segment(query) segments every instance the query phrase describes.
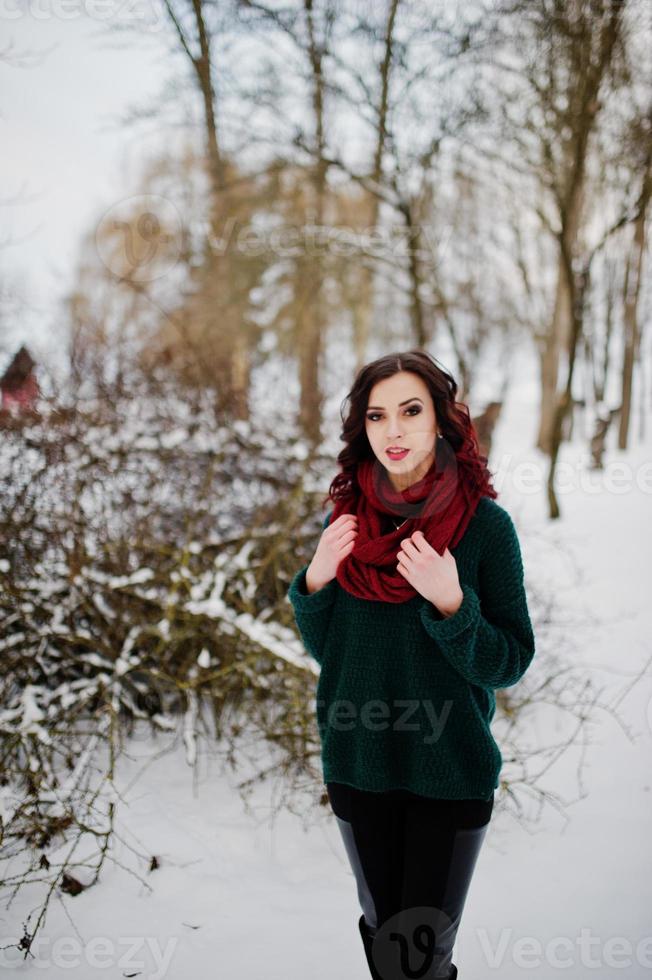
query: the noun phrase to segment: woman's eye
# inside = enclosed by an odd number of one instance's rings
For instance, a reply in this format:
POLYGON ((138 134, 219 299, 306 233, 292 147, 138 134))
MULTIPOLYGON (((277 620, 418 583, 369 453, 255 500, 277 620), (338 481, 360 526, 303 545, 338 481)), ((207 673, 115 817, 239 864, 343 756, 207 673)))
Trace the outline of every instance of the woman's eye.
MULTIPOLYGON (((422 409, 418 406, 412 406, 405 411, 408 412, 412 412, 415 414, 419 414, 422 409)), ((366 416, 367 420, 371 421, 375 421, 379 417, 379 413, 372 413, 366 416)))

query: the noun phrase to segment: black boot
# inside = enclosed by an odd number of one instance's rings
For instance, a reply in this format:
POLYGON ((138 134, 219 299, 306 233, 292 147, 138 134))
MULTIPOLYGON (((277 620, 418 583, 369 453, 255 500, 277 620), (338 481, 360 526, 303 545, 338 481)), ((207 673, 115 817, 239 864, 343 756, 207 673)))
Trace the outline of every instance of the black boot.
POLYGON ((363 914, 361 915, 358 923, 369 968, 373 980, 386 980, 378 972, 373 961, 372 954, 372 947, 374 936, 366 922, 363 914))
MULTIPOLYGON (((372 956, 372 948, 375 932, 370 929, 365 920, 363 915, 361 915, 358 924, 364 947, 366 957, 370 971, 373 980, 389 980, 389 978, 380 975, 374 963, 372 956)), ((451 964, 451 971, 448 976, 447 980, 457 980, 458 973, 457 968, 454 964, 451 964)))

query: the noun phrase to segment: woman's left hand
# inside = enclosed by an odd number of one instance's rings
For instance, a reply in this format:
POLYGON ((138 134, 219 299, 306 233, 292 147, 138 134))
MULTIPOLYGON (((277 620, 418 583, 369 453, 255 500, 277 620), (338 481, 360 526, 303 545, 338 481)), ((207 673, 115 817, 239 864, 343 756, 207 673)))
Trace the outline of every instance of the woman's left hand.
POLYGON ((415 590, 426 599, 434 604, 445 617, 451 616, 457 611, 463 599, 463 594, 459 581, 455 559, 447 547, 442 557, 429 543, 422 532, 417 530, 408 538, 401 540, 397 558, 397 569, 415 590))

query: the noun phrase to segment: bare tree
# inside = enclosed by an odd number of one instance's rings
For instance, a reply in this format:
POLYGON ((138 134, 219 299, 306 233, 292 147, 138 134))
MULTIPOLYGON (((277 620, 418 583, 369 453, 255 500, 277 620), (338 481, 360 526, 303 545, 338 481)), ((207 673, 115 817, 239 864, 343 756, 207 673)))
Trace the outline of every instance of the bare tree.
POLYGON ((642 283, 650 200, 652 193, 652 108, 646 114, 635 121, 632 147, 634 159, 640 158, 641 185, 633 225, 633 237, 627 253, 623 290, 624 318, 624 334, 622 376, 622 396, 618 437, 619 449, 626 449, 631 415, 634 365, 640 354, 641 332, 639 325, 639 300, 642 283))
POLYGON ((564 5, 553 0, 536 0, 524 3, 507 0, 496 9, 496 20, 490 35, 502 56, 495 63, 508 80, 499 103, 504 135, 518 150, 519 158, 537 178, 543 191, 534 204, 541 222, 558 245, 555 299, 550 327, 540 342, 542 399, 537 446, 546 453, 553 454, 555 427, 559 432, 566 404, 564 389, 569 387, 568 374, 572 375, 573 351, 581 332, 578 295, 580 287, 576 272, 589 193, 587 168, 594 137, 603 111, 605 88, 623 85, 628 78, 622 69, 624 2, 608 0, 572 0, 564 5), (561 353, 568 354, 568 372, 558 397, 559 365, 561 353))
MULTIPOLYGON (((240 0, 241 17, 248 27, 273 33, 279 31, 292 45, 299 57, 299 72, 307 94, 308 135, 301 129, 297 131, 296 142, 307 146, 311 161, 307 171, 305 230, 311 225, 320 230, 324 225, 326 217, 327 176, 329 165, 326 157, 327 131, 327 84, 324 67, 331 48, 331 38, 337 10, 336 0, 303 0, 290 7, 278 8, 252 0, 240 0)), ((309 443, 315 446, 321 441, 321 423, 323 395, 320 384, 319 369, 326 331, 326 323, 323 292, 325 273, 322 253, 312 243, 312 236, 307 234, 305 249, 296 266, 297 276, 293 287, 300 389, 299 424, 309 443)))
MULTIPOLYGON (((232 250, 223 246, 240 217, 238 209, 244 198, 232 191, 242 177, 236 162, 222 145, 220 118, 223 108, 219 82, 233 18, 234 3, 217 6, 202 0, 164 0, 164 9, 170 32, 170 46, 186 61, 192 86, 199 97, 203 122, 204 169, 208 183, 203 258, 192 268, 192 290, 202 308, 202 333, 207 347, 202 351, 196 346, 192 354, 196 367, 210 360, 210 379, 219 395, 220 406, 236 418, 247 418, 252 355, 257 339, 256 332, 242 315, 243 304, 229 302, 233 283, 239 279, 232 250)), ((134 34, 132 25, 111 25, 108 32, 125 35, 134 34)), ((166 347, 168 358, 175 349, 175 357, 184 360, 187 352, 179 345, 171 344, 166 347)), ((129 122, 152 115, 157 110, 149 107, 134 113, 129 122)), ((179 98, 176 89, 171 98, 179 98)), ((193 341, 197 344, 197 330, 193 341)))

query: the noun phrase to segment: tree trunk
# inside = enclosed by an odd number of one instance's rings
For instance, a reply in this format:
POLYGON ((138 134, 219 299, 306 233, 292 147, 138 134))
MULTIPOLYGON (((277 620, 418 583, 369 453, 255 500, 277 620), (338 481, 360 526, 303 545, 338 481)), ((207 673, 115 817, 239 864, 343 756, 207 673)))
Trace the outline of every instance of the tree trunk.
POLYGON ((401 209, 408 232, 409 266, 409 286, 411 321, 415 346, 425 347, 427 343, 425 328, 422 302, 420 292, 422 282, 421 267, 419 259, 419 251, 421 243, 421 236, 419 224, 414 222, 411 205, 407 203, 401 209))
MULTIPOLYGON (((375 184, 380 183, 382 178, 382 164, 386 141, 386 131, 389 101, 389 91, 393 56, 394 28, 400 0, 390 0, 384 42, 384 55, 380 67, 380 97, 378 109, 378 123, 376 133, 376 142, 371 177, 375 184)), ((374 297, 373 285, 374 273, 373 268, 363 265, 360 274, 360 298, 356 315, 353 324, 353 338, 357 371, 365 362, 372 318, 374 297)), ((379 198, 372 194, 370 198, 369 215, 369 225, 372 235, 378 220, 379 212, 379 198)))
POLYGON ((621 407, 618 440, 619 449, 626 449, 631 415, 634 364, 637 357, 640 338, 638 328, 638 301, 640 293, 646 234, 646 216, 652 190, 652 177, 648 158, 648 167, 645 174, 638 213, 634 227, 633 243, 627 258, 624 288, 624 340, 621 407))
MULTIPOLYGON (((297 335, 299 339, 300 425, 303 433, 309 443, 315 446, 321 441, 321 408, 323 400, 320 384, 320 364, 322 352, 322 339, 325 329, 325 322, 322 293, 323 279, 323 259, 316 248, 314 253, 308 253, 304 257, 308 280, 297 284, 304 300, 298 305, 301 312, 297 326, 297 335)), ((316 160, 312 172, 315 206, 314 212, 317 229, 323 225, 327 167, 325 159, 323 51, 315 32, 313 0, 303 0, 308 40, 308 54, 311 70, 312 91, 311 104, 314 120, 316 160)))
MULTIPOLYGON (((199 45, 199 55, 191 58, 201 95, 204 111, 205 141, 211 190, 209 224, 210 232, 206 247, 205 261, 207 274, 211 280, 211 293, 222 298, 228 296, 230 287, 229 258, 228 253, 215 254, 215 243, 221 239, 225 222, 230 210, 226 182, 226 168, 219 145, 215 107, 215 92, 212 79, 212 57, 210 37, 205 24, 203 0, 192 0, 199 45)), ((225 359, 223 374, 225 390, 220 391, 220 403, 228 408, 228 415, 240 419, 249 419, 248 397, 251 371, 251 354, 243 324, 229 315, 220 302, 215 309, 208 333, 217 339, 218 356, 225 359)))
POLYGON ((571 313, 571 330, 568 347, 568 364, 565 388, 561 395, 556 397, 551 432, 550 454, 551 460, 547 484, 547 491, 549 507, 549 516, 553 519, 560 517, 560 510, 554 487, 554 482, 559 451, 561 445, 564 421, 573 404, 572 395, 572 385, 578 345, 582 332, 585 298, 588 287, 590 268, 589 264, 584 268, 580 276, 576 277, 573 266, 573 256, 568 244, 562 238, 561 249, 565 281, 571 313))
POLYGON ((557 284, 554 309, 550 331, 544 342, 540 363, 541 377, 541 397, 539 428, 536 447, 546 454, 550 454, 557 396, 558 375, 560 350, 568 347, 568 340, 570 321, 570 310, 568 290, 561 255, 558 257, 557 284))

